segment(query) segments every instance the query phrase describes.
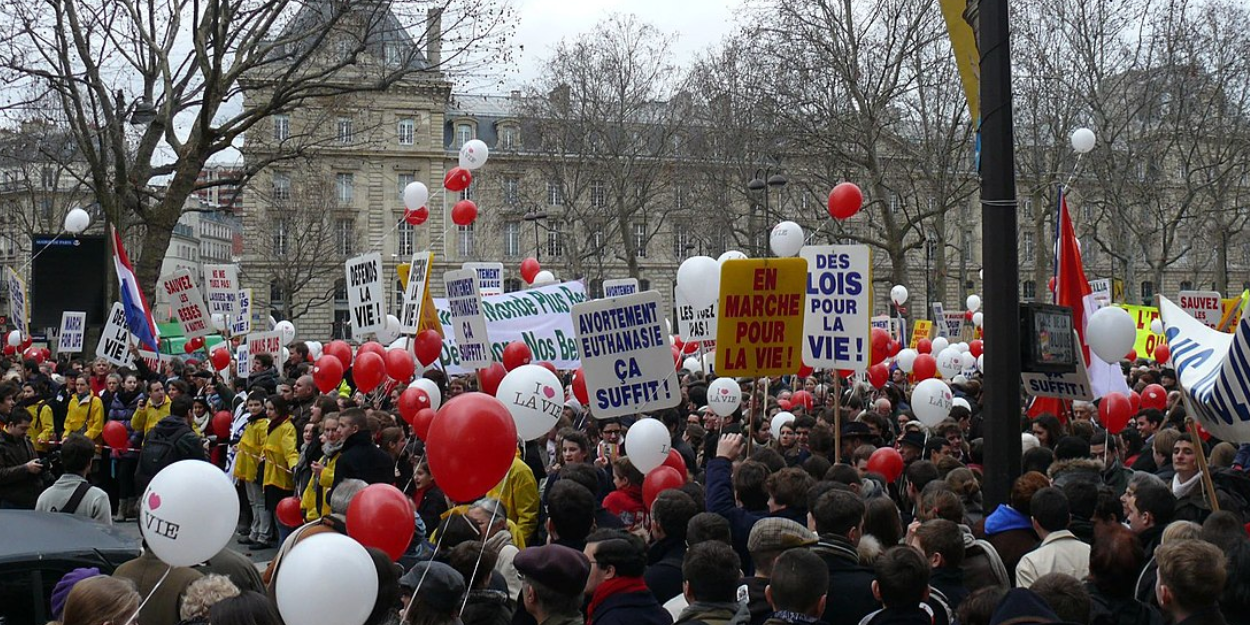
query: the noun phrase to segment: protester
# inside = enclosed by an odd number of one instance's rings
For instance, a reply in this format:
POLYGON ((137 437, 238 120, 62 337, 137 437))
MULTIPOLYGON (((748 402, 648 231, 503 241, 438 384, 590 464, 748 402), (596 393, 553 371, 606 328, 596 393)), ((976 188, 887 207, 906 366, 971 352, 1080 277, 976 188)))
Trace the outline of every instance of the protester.
POLYGON ((589 535, 584 553, 591 566, 585 589, 589 602, 586 611, 587 625, 672 625, 672 619, 656 600, 643 578, 646 566, 645 547, 640 539, 620 530, 601 530, 589 535))
POLYGON ((139 607, 142 597, 131 582, 122 578, 98 575, 76 582, 66 597, 58 625, 94 625, 127 623, 139 607))
POLYGON ((59 479, 40 494, 35 506, 36 510, 48 512, 58 512, 90 518, 102 523, 111 525, 113 521, 109 499, 105 491, 90 484, 86 479, 92 468, 92 462, 95 457, 95 445, 87 438, 81 434, 71 433, 61 445, 61 458, 64 472, 59 479))
POLYGON ((44 462, 38 458, 34 448, 26 433, 32 420, 29 412, 22 410, 13 410, 18 390, 14 383, 0 383, 0 409, 4 410, 3 428, 0 432, 0 508, 34 509, 38 498, 44 487, 44 462))
POLYGON ((1067 528, 1071 518, 1067 499, 1062 490, 1049 486, 1036 492, 1030 501, 1030 513, 1034 529, 1042 540, 1039 546, 1022 557, 1016 568, 1016 579, 1018 587, 1027 588, 1038 578, 1049 573, 1063 573, 1078 579, 1084 579, 1088 573, 1090 546, 1079 540, 1067 528))

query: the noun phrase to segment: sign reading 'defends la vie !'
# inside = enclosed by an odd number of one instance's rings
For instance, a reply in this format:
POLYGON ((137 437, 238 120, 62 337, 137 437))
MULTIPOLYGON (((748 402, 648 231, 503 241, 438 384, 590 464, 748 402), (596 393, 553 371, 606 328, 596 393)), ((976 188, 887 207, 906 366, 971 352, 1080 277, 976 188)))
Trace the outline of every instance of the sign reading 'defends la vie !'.
POLYGON ((348 293, 350 320, 354 338, 362 339, 365 334, 383 329, 386 322, 386 316, 384 312, 384 294, 382 282, 382 263, 380 253, 370 253, 350 259, 345 263, 345 275, 348 293))
POLYGON ((185 269, 180 269, 161 278, 159 282, 161 288, 168 297, 182 328, 183 334, 187 339, 206 336, 212 334, 211 319, 201 293, 189 271, 185 269))
POLYGON ((671 350, 661 311, 661 296, 653 290, 616 298, 584 302, 573 306, 572 315, 593 416, 602 419, 673 407, 680 403, 681 397, 671 350))

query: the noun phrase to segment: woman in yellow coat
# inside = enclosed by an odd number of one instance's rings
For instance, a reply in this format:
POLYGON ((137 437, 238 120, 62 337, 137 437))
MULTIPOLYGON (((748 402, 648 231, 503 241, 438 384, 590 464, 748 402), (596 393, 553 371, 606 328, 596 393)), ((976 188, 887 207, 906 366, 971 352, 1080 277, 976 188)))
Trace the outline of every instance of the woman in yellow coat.
POLYGON ((269 421, 266 417, 265 410, 266 395, 262 392, 254 391, 247 398, 245 406, 248 415, 246 424, 236 444, 236 453, 233 477, 243 483, 250 507, 252 520, 248 537, 239 539, 240 544, 246 546, 271 546, 270 535, 272 531, 271 518, 265 504, 262 469, 264 448, 268 432, 269 421))
MULTIPOLYGON (((288 402, 279 395, 271 395, 266 400, 266 414, 269 420, 267 436, 264 447, 264 490, 266 509, 276 519, 276 507, 281 500, 294 494, 294 470, 299 460, 299 453, 296 430, 290 419, 290 411, 288 402)), ((284 540, 291 529, 278 522, 279 544, 284 540)))
POLYGON ((32 416, 31 424, 27 432, 36 451, 41 455, 48 452, 55 437, 54 419, 51 407, 40 399, 33 383, 27 382, 22 385, 22 393, 20 397, 19 406, 24 407, 32 416))
POLYGON ((92 393, 88 376, 79 376, 75 381, 75 391, 70 400, 64 425, 64 434, 79 433, 96 442, 98 448, 105 422, 105 410, 101 399, 92 393))
POLYGON ((320 425, 321 429, 322 457, 311 464, 312 475, 301 496, 301 507, 306 521, 313 521, 330 514, 329 491, 333 483, 335 467, 343 446, 343 441, 337 430, 338 421, 336 412, 323 417, 320 425))

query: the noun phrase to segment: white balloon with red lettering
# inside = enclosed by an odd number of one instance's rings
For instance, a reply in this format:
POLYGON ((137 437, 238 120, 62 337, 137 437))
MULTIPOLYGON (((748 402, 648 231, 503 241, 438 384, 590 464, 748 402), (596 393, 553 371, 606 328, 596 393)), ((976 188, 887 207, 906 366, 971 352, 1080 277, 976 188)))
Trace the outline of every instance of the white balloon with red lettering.
POLYGON ((734 378, 720 377, 715 380, 708 386, 707 395, 707 405, 717 415, 723 417, 733 414, 739 407, 741 403, 741 387, 734 378))
POLYGON ((152 479, 142 497, 139 524, 142 535, 148 546, 161 561, 173 566, 191 566, 204 562, 221 551, 233 536, 239 510, 239 502, 231 479, 211 463, 198 460, 183 460, 165 467, 152 479))
POLYGON ((952 378, 963 370, 963 364, 962 353, 957 349, 953 347, 947 347, 937 354, 936 361, 937 367, 942 376, 947 379, 952 378))
POLYGON ((518 367, 507 373, 498 386, 495 397, 503 403, 513 417, 519 437, 527 441, 547 435, 562 415, 564 402, 559 379, 547 369, 539 365, 527 364, 518 367))
POLYGON ((654 469, 662 465, 667 458, 671 447, 671 436, 667 428, 660 420, 653 418, 643 418, 630 427, 626 435, 625 444, 625 453, 632 464, 645 475, 654 469))
POLYGON ((461 148, 459 152, 458 164, 462 168, 474 171, 485 165, 489 156, 489 150, 486 143, 479 139, 474 139, 465 143, 461 148))
POLYGON ((273 329, 279 333, 282 346, 283 345, 290 345, 296 339, 296 329, 292 322, 284 320, 276 323, 273 329))
POLYGON ((948 417, 953 403, 953 395, 948 385, 941 380, 930 378, 918 383, 913 391, 911 406, 914 413, 921 422, 929 427, 934 427, 948 417))
POLYGON ((277 608, 284 621, 292 625, 304 623, 320 623, 340 625, 361 625, 367 621, 373 609, 373 599, 359 600, 378 596, 378 574, 372 558, 363 546, 353 538, 333 531, 308 536, 297 543, 283 558, 274 585, 277 608))
POLYGON ((792 221, 783 221, 775 226, 771 231, 769 241, 770 248, 777 257, 792 257, 798 254, 804 243, 804 233, 802 227, 792 221))

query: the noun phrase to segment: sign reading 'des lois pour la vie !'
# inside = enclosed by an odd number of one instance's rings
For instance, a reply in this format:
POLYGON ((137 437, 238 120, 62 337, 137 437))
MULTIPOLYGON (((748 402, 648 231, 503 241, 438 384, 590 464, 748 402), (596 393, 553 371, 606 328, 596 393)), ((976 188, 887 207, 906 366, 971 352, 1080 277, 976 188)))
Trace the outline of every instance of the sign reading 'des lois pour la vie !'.
POLYGON ((681 399, 673 358, 661 310, 661 298, 658 292, 647 291, 637 294, 580 303, 572 307, 573 323, 593 414, 598 418, 609 418, 677 406, 681 399))
POLYGON ((802 365, 804 306, 808 262, 802 258, 728 260, 722 265, 716 359, 717 375, 782 375, 796 373, 802 365))
MULTIPOLYGON (((871 262, 869 248, 863 245, 833 245, 829 246, 805 246, 799 255, 807 261, 806 313, 804 320, 803 363, 813 367, 859 371, 867 370, 870 359, 870 327, 872 321, 871 262)), ((890 328, 890 319, 886 317, 886 327, 890 328)))

